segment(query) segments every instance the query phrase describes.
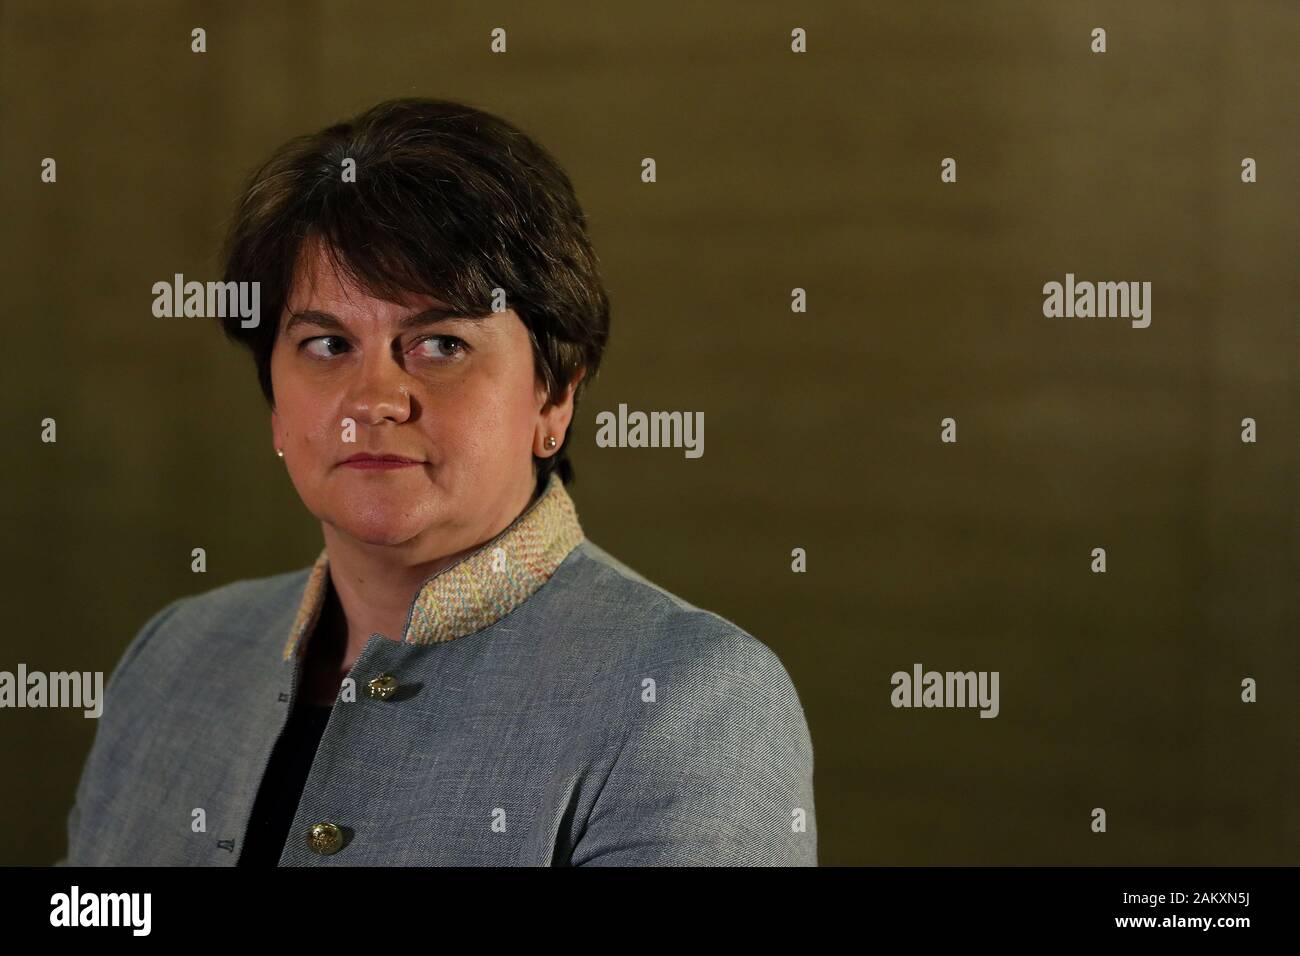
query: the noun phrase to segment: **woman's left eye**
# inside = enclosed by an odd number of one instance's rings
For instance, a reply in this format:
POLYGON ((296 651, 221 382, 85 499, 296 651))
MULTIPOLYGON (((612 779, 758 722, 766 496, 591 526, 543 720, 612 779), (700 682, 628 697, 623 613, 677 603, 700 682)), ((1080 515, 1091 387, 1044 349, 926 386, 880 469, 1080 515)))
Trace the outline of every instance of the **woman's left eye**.
POLYGON ((419 357, 438 359, 450 359, 455 357, 466 350, 466 344, 461 340, 453 336, 438 335, 427 337, 418 341, 412 349, 419 357))

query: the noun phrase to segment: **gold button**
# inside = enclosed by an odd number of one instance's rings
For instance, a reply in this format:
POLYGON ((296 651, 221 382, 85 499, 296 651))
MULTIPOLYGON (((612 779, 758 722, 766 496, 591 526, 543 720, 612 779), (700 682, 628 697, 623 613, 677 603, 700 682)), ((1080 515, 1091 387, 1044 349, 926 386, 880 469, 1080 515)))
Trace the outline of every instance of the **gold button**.
POLYGON ((343 840, 342 830, 337 825, 327 822, 314 824, 308 831, 307 836, 308 846, 313 852, 324 855, 333 854, 341 848, 343 840))
POLYGON ((381 674, 367 683, 367 691, 372 698, 387 700, 393 696, 398 687, 398 681, 390 674, 381 674))

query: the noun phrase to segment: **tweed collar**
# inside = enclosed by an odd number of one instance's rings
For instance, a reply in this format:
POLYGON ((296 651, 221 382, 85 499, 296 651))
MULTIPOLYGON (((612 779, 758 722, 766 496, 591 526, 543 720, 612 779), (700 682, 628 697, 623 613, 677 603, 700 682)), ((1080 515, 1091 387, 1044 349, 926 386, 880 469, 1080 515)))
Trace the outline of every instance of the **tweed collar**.
MULTIPOLYGON (((426 644, 447 641, 480 631, 506 616, 541 587, 584 536, 574 504, 557 473, 552 473, 542 494, 504 531, 468 556, 424 581, 409 610, 403 643, 426 644)), ((327 593, 328 563, 326 551, 322 551, 313 566, 283 655, 285 662, 304 652, 307 638, 316 624, 327 593)))

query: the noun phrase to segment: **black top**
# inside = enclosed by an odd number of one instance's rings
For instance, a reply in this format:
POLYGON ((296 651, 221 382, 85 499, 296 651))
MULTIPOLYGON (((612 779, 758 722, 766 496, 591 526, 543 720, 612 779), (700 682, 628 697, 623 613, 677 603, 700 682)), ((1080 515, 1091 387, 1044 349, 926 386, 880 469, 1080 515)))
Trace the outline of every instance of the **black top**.
POLYGON ((300 702, 295 706, 276 745, 257 794, 243 848, 238 861, 239 866, 277 866, 286 842, 320 740, 331 712, 331 707, 300 702))

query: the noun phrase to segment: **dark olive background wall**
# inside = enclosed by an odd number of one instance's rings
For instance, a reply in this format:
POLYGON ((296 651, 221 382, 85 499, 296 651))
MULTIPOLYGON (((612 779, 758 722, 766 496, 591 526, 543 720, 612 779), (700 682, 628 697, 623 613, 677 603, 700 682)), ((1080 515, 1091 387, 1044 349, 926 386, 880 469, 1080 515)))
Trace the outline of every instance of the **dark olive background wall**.
MULTIPOLYGON (((1300 524, 1296 69, 1300 8, 1290 2, 712 3, 299 3, 91 4, 3 0, 0 4, 0 157, 4 576, 0 670, 110 670, 146 617, 177 596, 309 564, 321 539, 274 456, 251 366, 206 320, 153 318, 151 284, 172 277, 216 279, 218 246, 241 178, 279 143, 397 94, 450 96, 501 114, 537 136, 568 168, 588 212, 614 306, 612 347, 579 416, 574 496, 589 537, 658 583, 737 622, 777 651, 800 690, 815 745, 820 857, 823 863, 1298 863, 1297 751, 1300 524), (916 662, 937 670, 999 670, 1002 713, 891 708, 889 675, 916 662), (705 454, 595 447, 594 415, 623 402, 633 409, 705 412, 705 454), (1042 317, 1042 286, 1069 271, 1082 280, 1152 281, 1152 324, 1042 317), (510 52, 490 54, 489 31, 506 27, 510 52), (208 574, 190 573, 190 548, 207 548, 208 574), (943 417, 958 420, 958 444, 939 443, 943 417), (940 184, 939 162, 957 158, 958 183, 940 184), (1241 418, 1259 421, 1258 444, 1240 442, 1241 418), (1091 548, 1107 548, 1108 573, 1090 573, 1091 548), (789 52, 792 28, 808 30, 808 54, 789 52), (657 159, 658 183, 640 183, 640 159, 657 159), (1258 160, 1259 183, 1239 181, 1244 156, 1258 160), (190 53, 192 27, 207 29, 208 53, 190 53), (1090 832, 1091 808, 1108 810, 1108 833, 1090 832), (1108 30, 1108 53, 1089 52, 1094 26, 1108 30), (1259 681, 1259 703, 1239 701, 1245 676, 1259 681), (45 156, 57 158, 58 184, 38 180, 45 156), (807 289, 809 312, 791 314, 792 288, 807 289), (808 549, 808 573, 791 573, 792 548, 808 549), (58 444, 39 441, 44 417, 58 420, 58 444)), ((0 863, 47 863, 63 853, 65 815, 96 724, 73 711, 0 710, 0 863)))

